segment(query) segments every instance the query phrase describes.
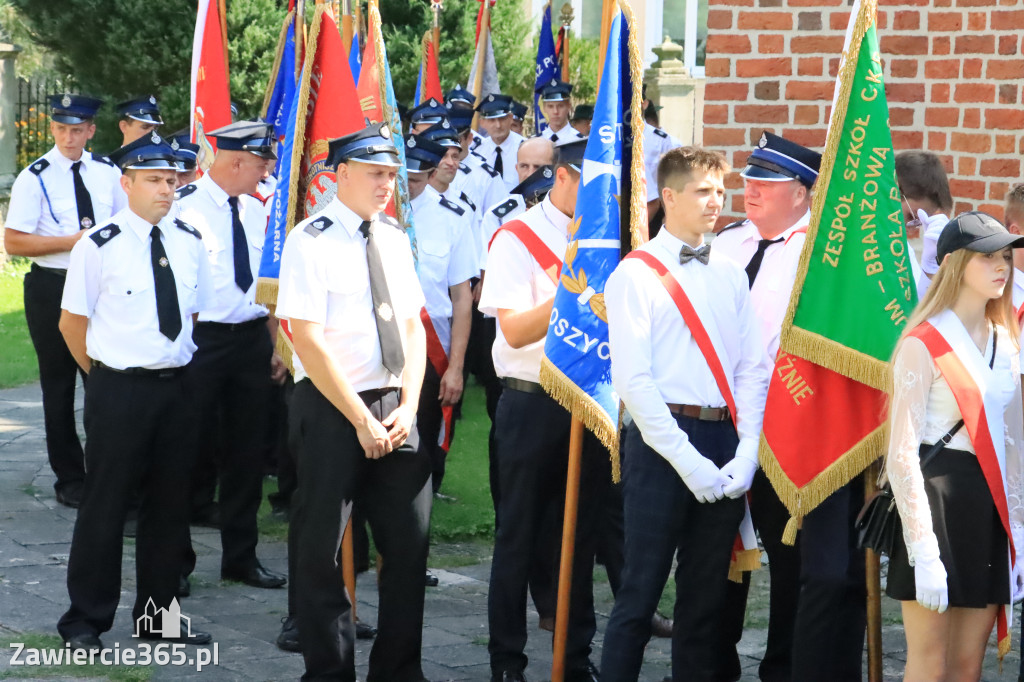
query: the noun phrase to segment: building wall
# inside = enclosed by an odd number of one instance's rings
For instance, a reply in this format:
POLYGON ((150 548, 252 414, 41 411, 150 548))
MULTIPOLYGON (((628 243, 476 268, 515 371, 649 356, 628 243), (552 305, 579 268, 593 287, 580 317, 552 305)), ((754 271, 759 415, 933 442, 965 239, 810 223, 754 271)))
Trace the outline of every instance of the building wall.
MULTIPOLYGON (((940 154, 949 177, 956 212, 982 209, 1002 219, 1004 197, 1010 183, 1024 179, 1024 105, 1024 8, 1020 0, 880 0, 877 25, 895 150, 926 149, 940 154)), ((709 0, 704 144, 724 151, 738 170, 765 129, 818 150, 824 145, 839 61, 850 13, 847 0, 709 0)), ((743 215, 742 192, 731 192, 729 216, 743 215)), ((727 182, 731 189, 742 188, 742 180, 733 172, 727 182)))

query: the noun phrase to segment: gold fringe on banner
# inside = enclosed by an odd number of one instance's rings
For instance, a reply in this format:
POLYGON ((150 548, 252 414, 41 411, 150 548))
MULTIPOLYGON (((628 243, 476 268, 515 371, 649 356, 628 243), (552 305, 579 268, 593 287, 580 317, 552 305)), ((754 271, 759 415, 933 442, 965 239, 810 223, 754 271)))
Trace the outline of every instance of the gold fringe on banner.
POLYGON ((742 582, 744 572, 751 572, 761 568, 761 553, 759 549, 755 548, 753 549, 740 551, 735 553, 729 568, 728 579, 733 582, 738 583, 742 582))
POLYGON ((794 326, 784 336, 785 352, 809 361, 879 390, 888 392, 891 386, 891 369, 888 363, 868 355, 853 350, 838 342, 816 333, 794 326))
POLYGON ((295 11, 291 10, 287 14, 279 36, 275 58, 261 108, 262 115, 263 119, 267 118, 270 101, 278 75, 287 36, 290 30, 295 11))
POLYGON ((542 358, 540 372, 540 384, 554 399, 593 432, 605 447, 610 451, 613 470, 613 480, 617 481, 619 476, 618 435, 617 425, 613 422, 603 409, 591 396, 581 389, 546 357, 542 358))
POLYGON ((278 278, 263 277, 259 277, 257 281, 256 301, 264 305, 275 306, 278 294, 279 282, 278 278))
POLYGON ((294 376, 294 369, 293 362, 294 350, 286 335, 279 325, 275 347, 276 353, 281 357, 284 364, 288 369, 290 373, 294 376))
POLYGON ((633 250, 647 240, 647 227, 644 154, 643 139, 644 121, 642 107, 643 65, 642 52, 636 37, 635 20, 632 8, 626 0, 617 0, 629 28, 628 55, 632 88, 630 115, 630 126, 634 132, 632 144, 632 162, 630 170, 631 185, 630 208, 630 231, 633 250))

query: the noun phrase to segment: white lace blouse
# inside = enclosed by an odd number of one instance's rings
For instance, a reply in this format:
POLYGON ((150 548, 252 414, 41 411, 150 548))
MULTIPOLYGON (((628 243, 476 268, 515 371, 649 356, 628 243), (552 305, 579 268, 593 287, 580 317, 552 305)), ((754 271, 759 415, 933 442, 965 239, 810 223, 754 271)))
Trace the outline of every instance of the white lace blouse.
MULTIPOLYGON (((894 387, 891 408, 891 428, 886 470, 902 522, 904 538, 912 566, 916 557, 938 557, 938 546, 934 531, 919 458, 920 444, 934 444, 961 419, 961 414, 949 385, 939 372, 923 342, 909 336, 899 346, 893 362, 894 387)), ((1002 420, 1003 429, 991 424, 991 432, 1004 432, 1006 444, 1005 488, 1007 493, 1010 523, 1015 545, 1020 553, 1024 536, 1024 496, 1020 445, 1024 443, 1024 413, 1022 409, 1020 383, 1020 351, 1004 328, 997 327, 998 340, 991 382, 986 389, 1004 409, 1001 414, 986 414, 988 420, 1002 420)), ((975 453, 966 427, 962 427, 946 447, 975 453)), ((989 333, 984 355, 986 366, 992 355, 993 334, 989 333)))

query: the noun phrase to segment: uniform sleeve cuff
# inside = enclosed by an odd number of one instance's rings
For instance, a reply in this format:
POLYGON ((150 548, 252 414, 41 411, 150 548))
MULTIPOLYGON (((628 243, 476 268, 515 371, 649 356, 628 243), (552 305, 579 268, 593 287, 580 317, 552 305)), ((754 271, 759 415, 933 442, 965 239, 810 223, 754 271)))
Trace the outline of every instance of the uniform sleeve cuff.
POLYGON ((759 447, 759 440, 754 438, 745 438, 740 440, 736 450, 735 456, 740 457, 752 462, 757 466, 759 463, 758 453, 759 447))

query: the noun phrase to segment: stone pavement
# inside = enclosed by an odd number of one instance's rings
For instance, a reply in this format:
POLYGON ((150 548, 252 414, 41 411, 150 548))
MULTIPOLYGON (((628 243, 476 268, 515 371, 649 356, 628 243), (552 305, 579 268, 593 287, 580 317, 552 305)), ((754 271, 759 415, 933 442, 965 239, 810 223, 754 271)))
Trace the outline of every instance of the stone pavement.
MULTIPOLYGON (((43 436, 41 399, 38 384, 0 391, 0 648, 0 676, 34 677, 31 670, 11 664, 10 643, 56 635, 55 624, 67 605, 66 568, 75 512, 55 503, 43 436)), ((193 528, 199 558, 191 597, 182 601, 182 609, 196 627, 211 632, 217 645, 219 664, 197 672, 179 666, 151 666, 148 680, 295 680, 303 671, 301 656, 280 651, 274 644, 286 606, 286 590, 262 590, 219 581, 219 534, 207 528, 193 528)), ((490 567, 488 550, 479 546, 441 545, 432 550, 432 565, 453 567, 433 569, 442 584, 427 591, 423 644, 424 673, 432 680, 488 680, 486 609, 487 583, 490 567)), ((747 627, 741 645, 745 682, 756 680, 756 668, 765 640, 767 621, 767 571, 758 571, 754 576, 747 627)), ((135 648, 130 613, 134 595, 134 542, 126 539, 121 603, 113 630, 102 637, 108 647, 135 648)), ((904 645, 897 605, 884 599, 885 680, 901 679, 904 645)), ((548 679, 551 664, 550 635, 537 629, 537 614, 530 609, 529 677, 533 680, 548 679)), ((647 648, 643 679, 659 681, 670 671, 668 640, 655 640, 647 648)), ((599 628, 593 660, 599 661, 603 630, 613 601, 605 578, 599 568, 595 590, 599 628)), ((357 609, 362 619, 376 623, 374 579, 366 574, 357 587, 357 609)), ((283 542, 265 541, 258 550, 263 561, 272 571, 286 571, 286 548, 283 542)), ((1018 661, 1016 649, 1006 660, 1005 673, 1000 677, 993 650, 986 660, 985 680, 1015 680, 1018 661)), ((365 676, 369 643, 357 642, 359 676, 365 676)), ((45 672, 46 679, 78 679, 73 667, 45 672)), ((115 679, 147 679, 147 673, 131 678, 122 670, 115 679)))

